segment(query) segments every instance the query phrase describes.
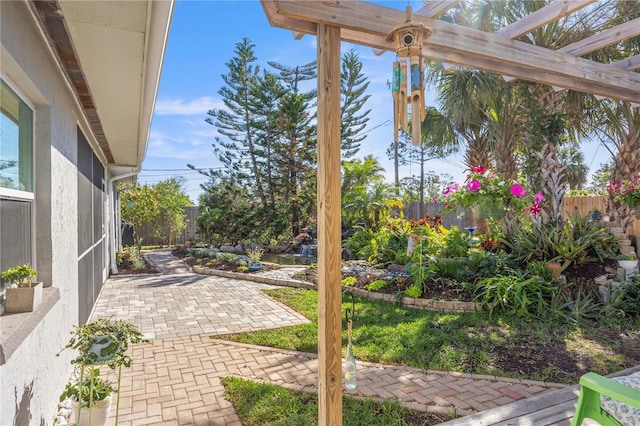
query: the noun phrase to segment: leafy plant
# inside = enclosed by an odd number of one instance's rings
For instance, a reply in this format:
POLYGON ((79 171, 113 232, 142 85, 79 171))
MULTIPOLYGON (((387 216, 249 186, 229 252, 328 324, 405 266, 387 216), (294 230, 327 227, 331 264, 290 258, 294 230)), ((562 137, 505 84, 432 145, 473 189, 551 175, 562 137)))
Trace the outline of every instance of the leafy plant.
POLYGON ((218 259, 225 263, 229 263, 229 264, 233 263, 235 259, 235 255, 232 253, 227 252, 223 252, 218 254, 218 259))
POLYGON ((348 276, 350 277, 346 277, 341 281, 341 285, 346 286, 352 286, 356 284, 357 280, 357 278, 353 276, 348 276))
POLYGON ((20 288, 25 287, 30 287, 32 281, 37 275, 36 271, 31 268, 28 264, 23 264, 6 270, 1 273, 2 278, 5 283, 13 283, 13 285, 20 288))
POLYGON ((637 258, 634 253, 621 253, 616 256, 617 260, 637 260, 637 258))
POLYGON ((601 262, 607 257, 611 257, 616 245, 615 237, 605 232, 605 230, 598 227, 586 217, 582 217, 575 211, 561 227, 551 223, 546 225, 534 224, 530 228, 524 227, 516 228, 513 237, 502 239, 503 243, 517 262, 522 265, 535 261, 556 261, 562 263, 565 270, 570 264, 578 265, 597 260, 601 262))
POLYGON ((420 285, 414 284, 406 289, 405 292, 406 297, 417 298, 421 297, 423 293, 422 286, 420 285))
POLYGON ((248 271, 248 267, 245 265, 241 265, 237 267, 237 271, 242 272, 248 271))
POLYGON ((100 369, 95 367, 90 367, 86 368, 79 368, 75 374, 76 376, 75 381, 71 381, 66 384, 65 389, 60 397, 60 403, 66 399, 70 398, 79 404, 80 408, 92 408, 98 402, 104 400, 117 390, 113 388, 110 382, 104 379, 100 378, 100 369))
POLYGON ((613 198, 628 205, 628 206, 633 207, 638 204, 640 204, 640 175, 630 180, 624 180, 620 182, 611 182, 608 186, 608 190, 612 197, 613 198))
POLYGON ((481 280, 476 291, 476 300, 483 309, 488 310, 490 314, 494 312, 503 312, 527 318, 532 317, 543 317, 548 307, 548 300, 556 288, 550 284, 542 280, 537 275, 526 279, 514 271, 513 275, 486 278, 481 280))
POLYGON ((252 263, 259 263, 261 260, 262 256, 265 250, 259 247, 255 247, 257 248, 250 248, 246 250, 246 252, 247 256, 252 263))
POLYGON ((376 280, 372 282, 364 287, 366 290, 373 291, 378 291, 388 285, 389 283, 388 281, 380 279, 381 280, 376 280))
POLYGON ((126 352, 130 344, 139 343, 147 341, 136 326, 125 321, 100 318, 96 321, 79 326, 75 326, 69 341, 63 349, 73 349, 79 352, 77 357, 70 362, 79 365, 88 365, 95 364, 102 358, 108 358, 105 363, 112 369, 122 366, 129 367, 131 363, 131 357, 126 352), (95 352, 96 343, 100 348, 100 353, 95 352))

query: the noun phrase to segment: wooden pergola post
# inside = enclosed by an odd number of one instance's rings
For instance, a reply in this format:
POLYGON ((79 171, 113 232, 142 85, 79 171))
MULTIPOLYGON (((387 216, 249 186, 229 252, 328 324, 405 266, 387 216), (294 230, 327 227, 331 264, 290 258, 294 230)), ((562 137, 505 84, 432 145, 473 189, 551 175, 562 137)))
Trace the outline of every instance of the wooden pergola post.
POLYGON ((342 365, 341 312, 341 193, 340 88, 340 27, 317 24, 318 83, 317 132, 318 155, 317 178, 318 242, 318 394, 319 398, 318 417, 320 426, 342 425, 342 365))

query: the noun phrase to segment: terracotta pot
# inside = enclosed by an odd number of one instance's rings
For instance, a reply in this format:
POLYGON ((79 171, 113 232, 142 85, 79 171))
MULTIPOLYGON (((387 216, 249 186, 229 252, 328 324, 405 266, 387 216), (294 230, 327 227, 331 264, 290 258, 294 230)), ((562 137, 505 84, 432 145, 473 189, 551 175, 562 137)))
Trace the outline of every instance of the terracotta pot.
POLYGON ((562 266, 560 263, 556 262, 548 262, 546 266, 550 269, 552 270, 554 277, 559 277, 562 271, 562 266))

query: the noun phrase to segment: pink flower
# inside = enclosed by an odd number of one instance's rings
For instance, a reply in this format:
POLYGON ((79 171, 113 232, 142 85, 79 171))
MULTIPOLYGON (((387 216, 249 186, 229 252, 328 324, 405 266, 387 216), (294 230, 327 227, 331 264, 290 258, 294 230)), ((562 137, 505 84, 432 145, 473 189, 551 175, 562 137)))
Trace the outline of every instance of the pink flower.
POLYGON ((486 170, 484 166, 480 165, 478 165, 473 168, 473 173, 482 174, 484 174, 486 170))
POLYGON ((481 187, 481 182, 476 179, 474 180, 473 180, 467 184, 467 189, 468 187, 469 191, 476 191, 480 189, 481 187))
POLYGON ((517 197, 525 198, 526 196, 526 192, 524 188, 519 184, 515 184, 511 186, 510 191, 511 194, 517 197))
POLYGON ((541 192, 537 192, 534 200, 534 204, 540 204, 544 198, 542 193, 541 192))
POLYGON ((529 210, 530 210, 530 214, 533 216, 540 214, 541 210, 541 206, 539 204, 535 204, 531 206, 529 210))
POLYGON ((445 189, 443 192, 443 195, 447 195, 450 193, 455 191, 459 189, 459 185, 454 183, 446 188, 445 189))

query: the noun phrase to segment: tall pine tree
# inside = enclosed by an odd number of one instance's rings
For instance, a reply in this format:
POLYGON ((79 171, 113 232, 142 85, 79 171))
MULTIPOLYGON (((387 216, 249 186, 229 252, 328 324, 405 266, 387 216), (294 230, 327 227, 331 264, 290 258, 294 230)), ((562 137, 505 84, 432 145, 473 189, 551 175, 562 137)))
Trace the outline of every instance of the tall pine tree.
POLYGON ((368 116, 371 110, 361 111, 364 105, 371 95, 365 95, 366 90, 368 89, 369 83, 362 72, 362 64, 357 53, 352 48, 343 55, 341 67, 341 150, 343 159, 349 159, 358 153, 360 147, 360 143, 367 137, 361 133, 369 120, 368 116))

